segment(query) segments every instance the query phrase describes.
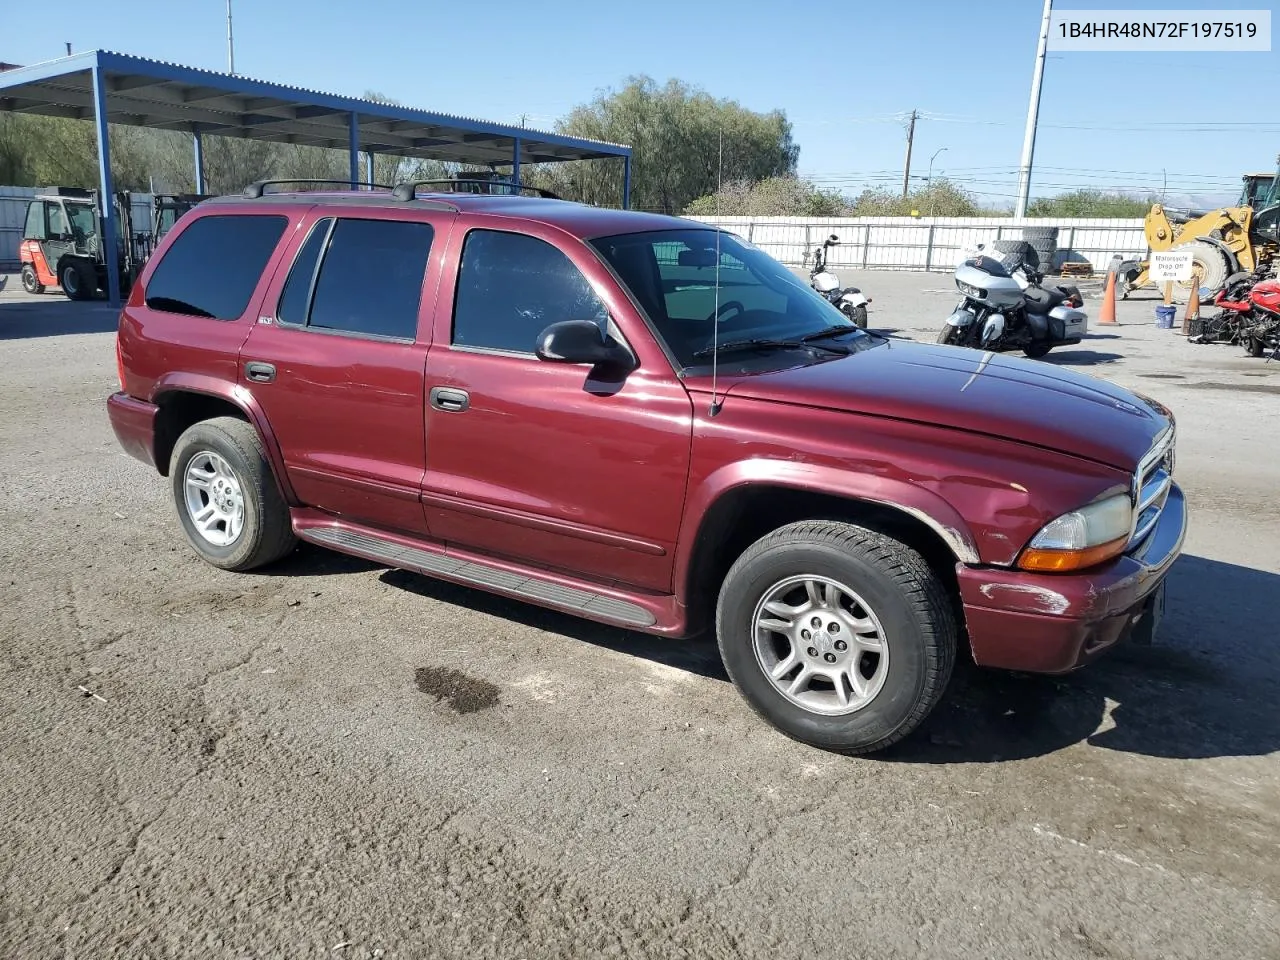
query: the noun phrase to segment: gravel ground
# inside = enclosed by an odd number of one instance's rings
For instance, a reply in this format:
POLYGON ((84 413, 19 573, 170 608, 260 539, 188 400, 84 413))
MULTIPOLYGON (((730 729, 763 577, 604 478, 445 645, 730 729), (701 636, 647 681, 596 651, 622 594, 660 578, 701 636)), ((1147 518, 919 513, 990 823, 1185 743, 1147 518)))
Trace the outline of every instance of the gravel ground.
MULTIPOLYGON (((960 668, 949 698, 923 732, 885 758, 848 760, 800 746, 764 727, 726 681, 713 649, 614 630, 309 548, 257 575, 224 574, 199 562, 183 541, 163 480, 117 450, 102 403, 114 386, 113 313, 104 305, 24 296, 11 276, 0 299, 0 690, 0 957, 589 957, 1280 957, 1280 655, 1272 613, 1280 596, 1280 520, 1273 428, 1280 364, 1247 359, 1239 348, 1194 346, 1152 325, 1154 300, 1122 302, 1119 324, 1048 360, 1140 389, 1170 404, 1180 418, 1179 473, 1194 511, 1186 555, 1176 566, 1158 645, 1121 651, 1070 678, 1026 678, 960 668)), ((931 339, 955 299, 949 275, 848 274, 874 298, 871 323, 900 337, 931 339)))

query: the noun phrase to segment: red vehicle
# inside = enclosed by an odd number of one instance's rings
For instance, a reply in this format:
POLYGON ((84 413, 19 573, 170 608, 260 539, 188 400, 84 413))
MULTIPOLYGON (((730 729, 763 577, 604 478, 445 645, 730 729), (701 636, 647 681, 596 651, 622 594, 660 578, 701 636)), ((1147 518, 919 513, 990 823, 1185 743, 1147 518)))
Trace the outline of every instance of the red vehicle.
POLYGON ((106 404, 122 447, 169 478, 179 519, 194 549, 214 566, 241 571, 283 558, 301 540, 616 625, 677 638, 715 629, 727 671, 755 710, 793 738, 851 753, 880 750, 909 734, 943 695, 961 643, 986 667, 1067 672, 1134 633, 1149 639, 1163 605, 1163 582, 1184 541, 1187 508, 1173 473, 1174 418, 1162 405, 1105 382, 1027 361, 956 348, 893 342, 858 328, 792 273, 744 241, 688 220, 519 196, 419 194, 408 184, 391 191, 248 195, 205 201, 162 242, 133 289, 118 326, 120 389, 106 404))

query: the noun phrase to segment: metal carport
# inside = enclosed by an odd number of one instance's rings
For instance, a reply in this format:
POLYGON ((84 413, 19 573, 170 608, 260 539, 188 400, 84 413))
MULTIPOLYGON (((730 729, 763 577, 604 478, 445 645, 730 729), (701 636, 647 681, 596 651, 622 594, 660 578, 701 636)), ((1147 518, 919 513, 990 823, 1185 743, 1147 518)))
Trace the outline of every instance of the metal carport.
MULTIPOLYGON (((629 206, 631 147, 335 95, 107 51, 94 51, 0 72, 0 110, 95 120, 101 197, 113 196, 107 123, 181 131, 193 134, 197 192, 204 192, 202 136, 211 134, 348 150, 351 183, 358 183, 360 151, 479 164, 511 164, 513 178, 519 182, 521 164, 607 158, 624 160, 622 206, 629 206)), ((120 303, 115 214, 111 203, 101 204, 110 299, 114 306, 120 303)))

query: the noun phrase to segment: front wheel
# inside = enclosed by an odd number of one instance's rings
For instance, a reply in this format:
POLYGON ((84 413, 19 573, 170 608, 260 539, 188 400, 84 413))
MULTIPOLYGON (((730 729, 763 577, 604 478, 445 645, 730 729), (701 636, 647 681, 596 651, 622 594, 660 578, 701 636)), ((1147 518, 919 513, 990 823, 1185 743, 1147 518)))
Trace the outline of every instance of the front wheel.
POLYGON ((730 569, 720 592, 716 621, 719 648, 728 674, 750 705, 771 724, 790 737, 821 748, 849 753, 869 753, 885 749, 914 731, 942 697, 954 665, 957 631, 946 590, 918 553, 890 537, 845 522, 804 521, 777 529, 748 548, 730 569))
POLYGON ((859 305, 855 306, 842 308, 842 312, 860 329, 866 329, 868 321, 868 312, 865 305, 859 305))
POLYGON ((34 268, 31 264, 27 263, 22 265, 21 272, 21 284, 25 292, 34 295, 43 293, 45 289, 44 285, 40 283, 38 276, 34 268))
POLYGON ((272 562, 289 553, 295 546, 288 507, 279 491, 258 435, 250 423, 231 417, 220 417, 194 424, 179 437, 170 460, 170 478, 178 514, 188 540, 205 561, 225 570, 243 571, 272 562))
POLYGON ((96 281, 91 270, 79 261, 71 260, 63 264, 59 274, 59 282, 64 292, 69 299, 77 301, 89 300, 96 291, 96 281))

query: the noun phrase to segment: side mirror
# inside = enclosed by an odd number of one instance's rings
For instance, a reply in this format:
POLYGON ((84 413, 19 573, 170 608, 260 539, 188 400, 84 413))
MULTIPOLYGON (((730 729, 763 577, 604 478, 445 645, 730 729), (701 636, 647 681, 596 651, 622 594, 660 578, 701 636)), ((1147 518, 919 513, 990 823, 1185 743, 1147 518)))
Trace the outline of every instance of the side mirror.
POLYGON ((828 237, 827 243, 831 245, 839 245, 840 241, 837 235, 833 234, 828 237))
POLYGON ((606 335, 599 325, 591 321, 581 320, 557 322, 544 329, 538 336, 536 354, 542 361, 575 364, 589 364, 595 367, 605 367, 621 372, 629 372, 637 366, 636 360, 629 349, 606 335))

